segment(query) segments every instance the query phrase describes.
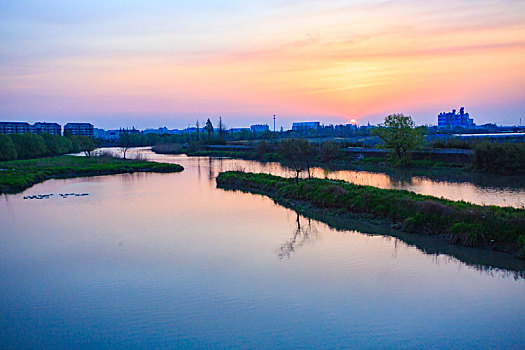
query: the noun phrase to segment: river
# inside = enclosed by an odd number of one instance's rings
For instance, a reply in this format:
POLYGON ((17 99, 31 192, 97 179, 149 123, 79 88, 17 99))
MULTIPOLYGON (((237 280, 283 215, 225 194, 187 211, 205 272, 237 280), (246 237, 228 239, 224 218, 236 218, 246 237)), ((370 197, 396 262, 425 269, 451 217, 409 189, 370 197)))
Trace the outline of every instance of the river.
MULTIPOLYGON (((311 219, 276 204, 267 197, 216 188, 214 177, 221 171, 235 169, 250 171, 288 172, 277 164, 153 154, 146 150, 140 150, 144 157, 184 165, 183 173, 165 174, 140 173, 46 181, 18 194, 0 196, 0 348, 342 348, 521 348, 525 342, 525 262, 501 254, 446 245, 439 241, 415 235, 390 236, 390 232, 357 223, 349 225, 350 229, 335 228, 324 223, 321 218, 311 219), (32 194, 54 194, 48 199, 23 199, 32 194)), ((491 196, 495 189, 485 190, 479 186, 450 182, 443 185, 443 196, 457 196, 457 186, 468 186, 461 193, 461 199, 470 200, 481 193, 484 197, 481 202, 509 200, 513 190, 518 201, 522 200, 523 191, 505 189, 491 196)), ((327 175, 375 185, 397 187, 407 186, 381 177, 371 178, 366 174, 337 172, 327 175)), ((434 180, 412 181, 413 190, 424 193, 434 180)), ((326 176, 319 168, 317 175, 326 176)))

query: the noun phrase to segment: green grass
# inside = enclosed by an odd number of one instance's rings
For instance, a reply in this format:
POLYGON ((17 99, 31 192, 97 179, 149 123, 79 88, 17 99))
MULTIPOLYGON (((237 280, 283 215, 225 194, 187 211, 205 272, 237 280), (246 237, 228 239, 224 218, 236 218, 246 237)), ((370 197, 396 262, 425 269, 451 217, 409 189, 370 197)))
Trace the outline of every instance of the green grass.
POLYGON ((357 185, 335 180, 317 179, 305 179, 296 184, 295 180, 270 175, 239 172, 223 172, 217 178, 218 187, 234 189, 264 194, 278 201, 291 201, 300 202, 315 207, 329 210, 335 214, 352 213, 364 214, 372 218, 388 219, 403 231, 441 236, 451 243, 475 247, 487 247, 516 254, 525 259, 525 209, 518 209, 509 207, 481 206, 462 201, 453 201, 435 197, 416 194, 410 191, 381 189, 369 186, 357 185))
POLYGON ((88 157, 66 156, 0 162, 0 193, 14 193, 19 192, 35 184, 51 178, 64 178, 139 172, 156 172, 160 173, 179 172, 183 170, 183 167, 177 164, 172 164, 151 162, 140 160, 126 160, 118 158, 106 157, 88 157))

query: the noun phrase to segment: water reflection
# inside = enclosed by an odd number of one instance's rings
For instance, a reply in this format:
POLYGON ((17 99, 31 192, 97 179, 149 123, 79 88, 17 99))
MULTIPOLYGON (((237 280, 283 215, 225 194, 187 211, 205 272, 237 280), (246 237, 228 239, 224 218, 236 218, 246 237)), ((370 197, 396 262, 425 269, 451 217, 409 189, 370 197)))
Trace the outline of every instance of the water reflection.
MULTIPOLYGON (((450 262, 471 268, 491 276, 505 277, 511 277, 515 279, 525 279, 525 260, 515 258, 507 254, 476 248, 472 248, 449 244, 440 239, 423 235, 402 232, 394 229, 388 225, 374 223, 356 218, 350 215, 338 216, 316 210, 301 210, 300 214, 310 223, 304 231, 303 226, 299 224, 299 219, 297 219, 297 229, 289 242, 296 243, 296 236, 300 238, 298 246, 291 244, 291 253, 306 243, 313 241, 311 232, 316 232, 313 236, 318 241, 317 227, 310 222, 313 219, 326 224, 337 231, 345 233, 351 232, 371 236, 382 236, 385 241, 393 240, 392 256, 397 256, 397 250, 399 246, 407 246, 416 248, 421 252, 430 257, 433 262, 437 264, 450 262)), ((286 258, 292 255, 287 253, 286 258)), ((293 207, 288 207, 294 211, 293 207)))
MULTIPOLYGON (((280 259, 289 258, 301 247, 318 239, 318 230, 311 219, 319 220, 342 232, 354 231, 364 234, 394 237, 430 256, 449 256, 469 266, 490 274, 496 271, 501 274, 507 274, 516 278, 524 278, 525 262, 505 254, 500 254, 486 250, 469 248, 447 244, 440 240, 420 235, 408 234, 394 230, 388 226, 377 225, 347 217, 334 217, 325 215, 321 212, 299 212, 305 218, 296 218, 292 236, 278 247, 278 255, 280 259)), ((344 180, 349 182, 385 188, 396 188, 412 190, 419 193, 435 195, 453 199, 463 199, 478 203, 509 204, 519 206, 525 191, 524 189, 488 188, 479 187, 473 184, 442 182, 407 175, 399 172, 391 175, 349 170, 328 171, 320 168, 313 168, 313 176, 344 180)), ((237 170, 267 173, 284 176, 292 176, 291 171, 277 163, 269 162, 258 162, 235 159, 204 157, 188 157, 184 155, 157 155, 146 149, 138 149, 137 152, 152 160, 181 164, 187 169, 181 175, 192 177, 192 168, 199 180, 201 172, 207 173, 206 180, 212 190, 215 188, 215 178, 220 171, 237 170)), ((117 178, 121 181, 131 181, 152 175, 150 174, 139 173, 117 178)), ((89 178, 97 182, 96 178, 89 178)))
POLYGON ((432 178, 414 175, 414 171, 396 171, 388 173, 373 173, 365 171, 340 170, 327 173, 325 169, 316 168, 313 176, 341 180, 361 185, 367 185, 387 189, 403 189, 422 194, 442 197, 453 200, 463 200, 477 204, 521 207, 525 206, 525 177, 498 177, 490 175, 477 174, 466 177, 456 177, 452 174, 448 176, 444 175, 432 178), (469 179, 483 179, 483 181, 469 181, 469 179))
MULTIPOLYGON (((355 170, 333 170, 321 168, 313 168, 311 172, 313 177, 341 180, 361 185, 366 185, 388 189, 403 189, 422 194, 442 197, 453 200, 462 200, 481 205, 493 205, 519 207, 525 207, 525 176, 504 177, 486 174, 437 171, 417 170, 396 169, 383 172, 374 172, 355 170)), ((262 162, 225 158, 197 157, 187 157, 183 155, 161 155, 153 153, 147 148, 134 149, 130 157, 137 153, 150 160, 173 162, 195 162, 198 166, 201 161, 206 161, 208 169, 208 180, 212 182, 214 178, 220 171, 235 170, 269 173, 275 175, 290 177, 294 176, 292 171, 278 163, 272 162, 262 162)), ((118 149, 105 149, 106 152, 112 152, 117 155, 121 154, 118 149)))
POLYGON ((394 348, 406 343, 421 348, 479 348, 480 343, 497 348, 518 348, 523 344, 524 284, 522 262, 489 252, 452 246, 419 235, 405 235, 386 227, 348 217, 324 217, 319 213, 283 208, 264 196, 217 189, 212 175, 236 166, 255 171, 286 171, 273 164, 175 156, 150 155, 156 160, 183 164, 185 171, 173 174, 129 174, 45 181, 0 203, 0 348, 56 348, 111 347, 184 348, 394 348), (22 198, 26 193, 68 193, 72 192, 92 194, 72 200, 27 201, 22 198))
POLYGON ((291 238, 280 246, 278 251, 278 255, 280 259, 289 258, 295 251, 308 243, 312 243, 318 240, 319 232, 315 225, 310 218, 306 218, 307 224, 301 225, 301 217, 298 212, 296 215, 296 227, 293 232, 291 238))

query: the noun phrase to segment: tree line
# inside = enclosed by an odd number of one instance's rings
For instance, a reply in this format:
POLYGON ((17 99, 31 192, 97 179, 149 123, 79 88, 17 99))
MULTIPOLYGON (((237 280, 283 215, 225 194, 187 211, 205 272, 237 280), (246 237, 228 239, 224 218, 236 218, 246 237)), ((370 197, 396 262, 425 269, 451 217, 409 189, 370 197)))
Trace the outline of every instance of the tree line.
POLYGON ((40 135, 29 133, 21 134, 0 135, 0 161, 4 161, 35 158, 72 153, 84 152, 89 156, 96 146, 94 140, 86 136, 61 136, 44 133, 40 135))
POLYGON ((525 144, 521 143, 503 143, 486 142, 476 144, 473 156, 473 165, 476 170, 506 175, 519 174, 525 174, 525 144))

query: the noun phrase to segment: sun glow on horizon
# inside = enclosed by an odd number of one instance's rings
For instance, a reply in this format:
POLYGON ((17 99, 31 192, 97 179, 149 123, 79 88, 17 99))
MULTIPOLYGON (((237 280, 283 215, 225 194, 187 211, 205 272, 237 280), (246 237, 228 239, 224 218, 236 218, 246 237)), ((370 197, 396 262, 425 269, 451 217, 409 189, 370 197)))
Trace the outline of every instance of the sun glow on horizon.
POLYGON ((338 118, 343 122, 349 114, 361 119, 379 122, 386 115, 399 112, 412 115, 418 123, 434 121, 437 112, 464 105, 478 121, 491 118, 515 117, 525 112, 525 3, 515 2, 414 2, 384 3, 328 1, 320 3, 301 1, 278 5, 259 2, 244 4, 225 2, 209 8, 188 4, 136 4, 127 7, 81 2, 66 8, 53 0, 49 6, 41 6, 39 14, 17 3, 0 4, 1 53, 4 58, 0 66, 0 116, 6 117, 91 115, 96 116, 131 114, 135 116, 217 114, 244 119, 270 115, 338 118))

